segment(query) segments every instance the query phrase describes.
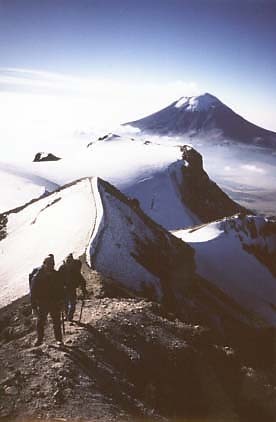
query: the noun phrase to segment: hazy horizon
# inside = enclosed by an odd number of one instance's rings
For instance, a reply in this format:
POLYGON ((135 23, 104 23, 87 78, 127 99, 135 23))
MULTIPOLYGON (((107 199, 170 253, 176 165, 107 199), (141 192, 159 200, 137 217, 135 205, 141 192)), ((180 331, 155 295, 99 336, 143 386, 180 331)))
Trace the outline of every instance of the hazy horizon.
POLYGON ((135 2, 134 0, 103 1, 97 0, 61 0, 54 2, 39 2, 32 0, 0 0, 0 49, 1 53, 0 74, 0 141, 2 146, 11 142, 27 142, 31 138, 40 138, 42 144, 47 134, 56 139, 73 131, 82 131, 96 127, 106 130, 124 122, 141 118, 164 107, 184 95, 196 95, 206 92, 210 92, 235 111, 254 124, 276 131, 276 89, 275 85, 276 57, 274 53, 276 6, 275 1, 267 0, 220 1, 216 0, 172 1, 156 0, 135 2))
MULTIPOLYGON (((30 162, 38 151, 48 151, 58 154, 73 152, 97 137, 117 129, 119 124, 138 119, 165 107, 182 96, 191 96, 209 92, 250 122, 276 132, 276 88, 275 84, 276 64, 275 48, 276 30, 276 2, 272 0, 244 0, 240 1, 198 0, 189 1, 183 0, 142 0, 138 3, 133 0, 104 1, 96 0, 61 0, 53 2, 38 2, 34 0, 0 0, 0 49, 1 53, 0 74, 0 129, 1 161, 22 161, 30 162)), ((207 171, 233 195, 240 196, 235 184, 240 177, 244 190, 249 186, 249 191, 255 183, 257 191, 273 189, 275 162, 274 157, 255 151, 240 150, 241 156, 234 149, 231 155, 232 163, 227 163, 228 151, 213 148, 202 149, 207 171), (212 153, 218 164, 212 166, 212 153)))

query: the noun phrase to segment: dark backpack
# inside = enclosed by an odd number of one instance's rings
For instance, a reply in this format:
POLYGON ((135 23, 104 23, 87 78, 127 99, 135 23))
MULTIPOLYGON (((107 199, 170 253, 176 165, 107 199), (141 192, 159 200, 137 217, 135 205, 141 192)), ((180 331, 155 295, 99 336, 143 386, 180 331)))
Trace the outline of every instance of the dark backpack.
POLYGON ((41 267, 41 266, 39 267, 35 267, 29 275, 29 283, 30 293, 32 288, 32 283, 34 279, 34 278, 39 271, 41 267))
POLYGON ((82 264, 80 260, 75 260, 75 259, 70 262, 71 263, 66 263, 66 262, 60 267, 59 272, 62 276, 64 285, 67 292, 73 292, 79 287, 85 286, 85 282, 81 274, 81 268, 82 264))
POLYGON ((48 274, 43 267, 39 267, 34 273, 31 278, 30 293, 31 291, 31 303, 34 304, 44 303, 47 304, 54 304, 63 300, 64 298, 64 287, 59 275, 57 271, 54 270, 48 274))

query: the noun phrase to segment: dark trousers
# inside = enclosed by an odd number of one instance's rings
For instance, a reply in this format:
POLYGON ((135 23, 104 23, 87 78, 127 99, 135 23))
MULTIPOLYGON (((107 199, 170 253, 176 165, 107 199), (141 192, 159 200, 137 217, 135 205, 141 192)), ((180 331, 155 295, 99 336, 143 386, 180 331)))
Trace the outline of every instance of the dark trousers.
POLYGON ((72 321, 73 319, 74 313, 75 313, 77 297, 75 291, 72 292, 66 292, 65 297, 65 306, 66 318, 68 321, 72 321))
POLYGON ((44 332, 45 324, 47 319, 47 315, 50 314, 52 320, 54 331, 55 339, 58 341, 62 341, 61 320, 61 315, 60 308, 57 306, 51 306, 43 304, 43 305, 38 306, 37 328, 37 331, 38 341, 42 341, 44 337, 44 332))

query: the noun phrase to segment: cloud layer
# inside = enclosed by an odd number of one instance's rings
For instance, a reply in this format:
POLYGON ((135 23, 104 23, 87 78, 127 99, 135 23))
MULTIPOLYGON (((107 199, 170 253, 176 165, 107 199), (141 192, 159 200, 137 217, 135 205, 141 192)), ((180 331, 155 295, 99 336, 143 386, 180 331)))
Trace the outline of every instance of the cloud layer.
POLYGON ((195 95, 199 93, 196 82, 173 81, 162 84, 153 82, 154 83, 137 84, 130 80, 124 81, 105 79, 85 78, 37 70, 18 68, 0 68, 0 142, 3 157, 7 151, 12 156, 43 148, 43 145, 53 145, 56 151, 58 145, 65 142, 69 145, 73 132, 89 132, 93 130, 100 134, 113 130, 121 123, 139 118, 151 113, 173 101, 181 95, 195 95))
POLYGON ((256 166, 258 165, 250 164, 244 164, 246 165, 242 165, 241 168, 250 172, 262 174, 265 174, 266 172, 264 168, 260 167, 256 166))
POLYGON ((10 92, 34 94, 53 96, 68 96, 85 100, 100 105, 105 102, 105 109, 116 104, 121 113, 122 119, 128 119, 127 115, 131 110, 133 114, 141 114, 150 112, 162 107, 182 95, 195 95, 199 93, 199 88, 195 82, 187 82, 179 80, 175 81, 167 82, 163 84, 154 82, 141 84, 135 83, 130 80, 125 81, 107 79, 85 78, 49 72, 28 69, 14 68, 0 68, 0 92, 10 92))

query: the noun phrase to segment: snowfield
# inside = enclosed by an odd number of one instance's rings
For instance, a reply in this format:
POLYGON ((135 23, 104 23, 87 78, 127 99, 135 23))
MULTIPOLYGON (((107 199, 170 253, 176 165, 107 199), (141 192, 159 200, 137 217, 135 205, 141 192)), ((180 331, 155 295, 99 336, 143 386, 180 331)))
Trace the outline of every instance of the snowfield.
POLYGON ((49 253, 54 253, 57 265, 61 264, 63 259, 71 252, 77 256, 83 254, 89 242, 95 219, 95 206, 89 180, 86 180, 56 192, 25 207, 21 211, 8 214, 8 221, 5 228, 6 237, 0 241, 0 252, 1 256, 0 273, 1 292, 0 307, 22 296, 28 292, 28 275, 34 267, 41 265, 42 261, 49 253))
MULTIPOLYGON (((156 297, 160 299, 163 293, 161 287, 160 275, 150 259, 152 253, 161 263, 165 252, 172 257, 179 249, 179 245, 174 244, 175 238, 146 217, 142 212, 136 209, 132 202, 113 187, 100 179, 96 178, 92 179, 86 178, 65 187, 16 211, 2 215, 0 222, 0 245, 1 262, 0 267, 0 286, 1 290, 0 307, 4 306, 27 293, 29 289, 28 276, 32 269, 40 265, 45 257, 50 253, 54 254, 57 268, 61 264, 65 257, 72 252, 74 256, 78 257, 86 253, 88 263, 94 268, 105 275, 111 277, 135 291, 142 291, 146 285, 153 289, 156 297), (162 241, 163 249, 159 246, 162 241)), ((183 247, 185 261, 185 250, 188 250, 186 256, 192 256, 191 248, 183 247)), ((187 275, 189 275, 188 268, 193 268, 192 263, 187 266, 187 275)), ((182 276, 183 284, 186 278, 182 276)))
POLYGON ((39 198, 47 192, 51 192, 57 189, 58 185, 44 178, 35 175, 26 170, 21 169, 18 165, 10 164, 0 163, 0 182, 1 190, 0 213, 20 206, 35 198, 39 198))
POLYGON ((276 253, 276 235, 275 224, 271 230, 272 224, 263 217, 248 216, 244 217, 235 216, 192 229, 173 232, 173 234, 186 242, 195 249, 195 255, 197 271, 204 278, 213 283, 231 297, 245 309, 267 324, 276 325, 276 278, 265 264, 254 255, 255 250, 261 251, 261 256, 265 257, 269 255, 272 260, 276 253))
POLYGON ((47 162, 31 163, 27 166, 34 175, 46 178, 61 186, 80 178, 97 176, 107 181, 115 186, 125 194, 130 197, 138 199, 141 207, 149 216, 164 227, 171 230, 179 228, 192 226, 201 222, 199 218, 185 205, 180 196, 179 186, 182 182, 181 167, 188 164, 183 160, 179 146, 163 145, 154 144, 140 139, 136 140, 111 134, 103 140, 92 142, 87 149, 73 156, 69 156, 57 162, 47 162))
POLYGON ((0 220, 0 284, 1 290, 0 307, 28 293, 28 275, 34 267, 39 266, 49 253, 54 253, 57 267, 71 251, 76 257, 85 254, 91 267, 138 293, 149 287, 158 300, 172 293, 181 301, 185 296, 185 288, 194 276, 194 250, 197 271, 199 275, 216 286, 250 313, 252 317, 262 323, 276 325, 276 287, 274 258, 276 252, 275 225, 262 217, 233 217, 203 225, 202 221, 210 221, 222 215, 231 215, 237 204, 227 204, 228 198, 210 181, 202 166, 202 157, 194 150, 170 143, 165 144, 151 143, 141 137, 137 139, 111 134, 91 142, 87 148, 82 148, 58 161, 32 162, 19 165, 1 164, 0 169, 0 180, 3 184, 0 220), (185 241, 180 243, 170 232, 185 241), (32 199, 42 197, 29 203, 32 199))
MULTIPOLYGON (((137 199, 142 210, 155 221, 168 230, 175 230, 188 227, 238 212, 238 207, 225 202, 218 187, 214 189, 202 167, 202 162, 200 155, 186 147, 170 142, 163 144, 156 142, 152 143, 142 138, 135 139, 114 134, 110 134, 89 143, 87 148, 79 148, 78 152, 65 156, 59 161, 32 162, 25 164, 25 173, 36 182, 36 180, 51 181, 54 186, 62 186, 84 177, 99 177, 109 182, 129 197, 137 199), (186 155, 183 160, 183 148, 187 148, 185 154, 190 154, 193 159, 190 160, 186 155), (213 210, 207 203, 213 203, 213 210)), ((51 186, 48 191, 53 190, 51 186)))

